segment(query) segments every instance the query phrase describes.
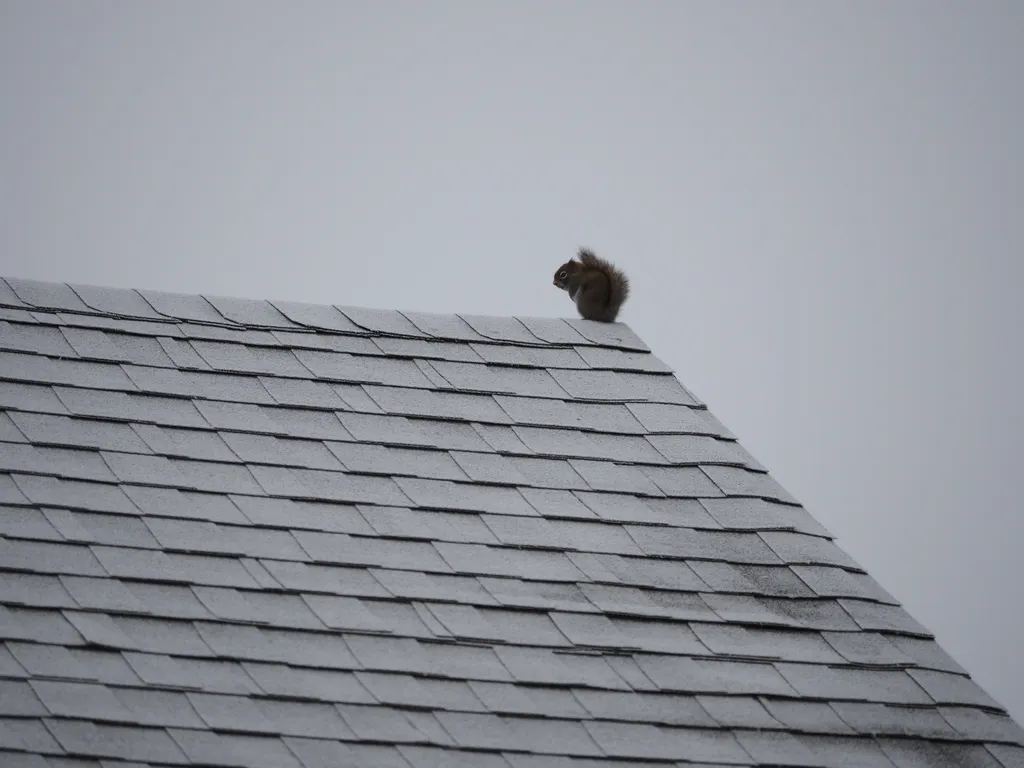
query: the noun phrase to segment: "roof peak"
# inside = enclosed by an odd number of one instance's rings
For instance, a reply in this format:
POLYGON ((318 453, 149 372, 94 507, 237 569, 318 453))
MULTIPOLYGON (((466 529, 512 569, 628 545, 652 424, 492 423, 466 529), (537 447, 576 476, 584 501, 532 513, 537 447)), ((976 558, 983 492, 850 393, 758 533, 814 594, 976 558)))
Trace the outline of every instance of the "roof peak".
POLYGON ((646 352, 651 349, 624 323, 603 323, 574 318, 485 315, 469 313, 437 313, 417 311, 187 293, 0 277, 0 307, 37 311, 106 316, 153 322, 184 322, 246 330, 313 331, 352 335, 373 335, 445 341, 495 343, 533 346, 559 346, 592 345, 646 352))

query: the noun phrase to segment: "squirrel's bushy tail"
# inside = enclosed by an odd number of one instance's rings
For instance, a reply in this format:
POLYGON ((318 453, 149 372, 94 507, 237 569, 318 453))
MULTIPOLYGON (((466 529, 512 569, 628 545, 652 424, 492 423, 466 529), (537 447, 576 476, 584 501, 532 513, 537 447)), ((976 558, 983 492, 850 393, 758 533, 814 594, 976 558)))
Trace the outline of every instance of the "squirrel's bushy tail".
POLYGON ((588 249, 580 248, 578 254, 578 258, 583 265, 599 270, 607 276, 609 284, 609 291, 607 304, 599 315, 591 318, 603 322, 614 322, 622 306, 628 298, 630 291, 630 285, 629 280, 625 273, 610 262, 599 257, 588 249))

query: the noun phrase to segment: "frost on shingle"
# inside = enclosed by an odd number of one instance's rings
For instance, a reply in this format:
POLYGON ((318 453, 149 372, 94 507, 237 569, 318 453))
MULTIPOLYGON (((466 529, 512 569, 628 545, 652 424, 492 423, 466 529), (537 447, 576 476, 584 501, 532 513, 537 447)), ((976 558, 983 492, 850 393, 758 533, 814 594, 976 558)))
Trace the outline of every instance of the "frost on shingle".
POLYGON ((865 573, 626 326, 575 320, 442 315, 11 281, 0 288, 0 763, 35 768, 198 764, 208 768, 373 766, 381 768, 611 768, 667 766, 1016 764, 1024 747, 1024 733, 885 589, 865 573))

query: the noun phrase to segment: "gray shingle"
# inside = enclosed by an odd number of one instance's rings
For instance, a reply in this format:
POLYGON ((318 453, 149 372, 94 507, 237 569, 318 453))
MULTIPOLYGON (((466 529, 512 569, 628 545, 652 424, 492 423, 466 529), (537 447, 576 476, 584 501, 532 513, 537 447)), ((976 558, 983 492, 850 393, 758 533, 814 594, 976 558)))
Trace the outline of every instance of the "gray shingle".
POLYGON ((573 459, 568 462, 573 468, 587 483, 591 489, 659 497, 664 494, 641 470, 634 466, 617 464, 611 462, 573 459))
POLYGON ((304 768, 298 759, 293 755, 279 738, 240 734, 218 734, 213 732, 172 728, 167 731, 192 764, 206 764, 232 766, 239 768, 304 768))
POLYGON ((58 328, 0 321, 0 349, 19 352, 29 352, 57 357, 77 358, 78 354, 58 328))
POLYGON ((48 722, 48 727, 63 748, 74 754, 121 758, 127 760, 171 764, 187 764, 187 758, 163 729, 101 724, 80 720, 53 719, 48 722))
POLYGON ((0 381, 0 408, 56 414, 67 414, 68 410, 56 395, 51 387, 47 386, 9 381, 0 381))
POLYGON ((56 310, 67 310, 88 313, 92 311, 67 284, 62 283, 13 278, 8 277, 4 280, 19 302, 34 308, 56 310))
POLYGON ((98 286, 78 284, 68 285, 85 304, 95 311, 125 317, 144 318, 164 320, 163 316, 159 315, 136 291, 98 286))
POLYGON ((85 419, 74 419, 59 415, 13 412, 9 416, 20 430, 34 443, 59 446, 82 447, 143 453, 151 453, 150 449, 132 430, 128 425, 85 419))
POLYGON ((299 325, 316 329, 348 333, 365 333, 365 330, 356 325, 336 308, 328 305, 318 305, 305 303, 280 301, 275 300, 270 303, 289 320, 299 325))
POLYGON ((757 534, 645 526, 626 526, 626 530, 647 554, 715 560, 740 564, 776 564, 781 561, 757 534))

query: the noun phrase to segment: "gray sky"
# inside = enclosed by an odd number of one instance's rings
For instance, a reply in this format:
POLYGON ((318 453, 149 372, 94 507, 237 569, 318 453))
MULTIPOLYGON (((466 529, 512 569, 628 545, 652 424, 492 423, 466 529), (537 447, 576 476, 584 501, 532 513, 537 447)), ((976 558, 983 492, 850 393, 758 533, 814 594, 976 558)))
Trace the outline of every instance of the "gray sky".
POLYGON ((746 445, 1018 720, 1024 721, 1024 575, 1020 437, 1024 432, 1024 312, 1018 299, 1024 279, 1024 4, 1016 0, 964 2, 764 2, 657 0, 266 2, 0 1, 0 274, 61 281, 443 312, 571 316, 573 305, 550 282, 555 267, 586 243, 627 269, 635 290, 622 316, 746 445))

